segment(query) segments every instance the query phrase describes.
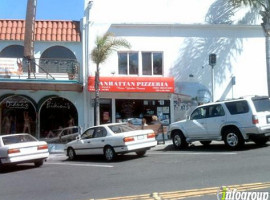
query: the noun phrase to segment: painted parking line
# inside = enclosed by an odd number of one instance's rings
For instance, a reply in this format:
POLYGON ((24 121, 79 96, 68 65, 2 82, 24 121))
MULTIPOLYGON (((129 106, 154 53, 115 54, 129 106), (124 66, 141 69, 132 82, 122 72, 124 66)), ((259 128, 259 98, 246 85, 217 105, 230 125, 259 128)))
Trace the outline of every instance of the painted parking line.
MULTIPOLYGON (((206 188, 203 188, 187 190, 183 190, 170 192, 162 192, 160 193, 156 192, 149 194, 136 195, 132 196, 118 197, 111 198, 97 199, 88 199, 91 200, 158 200, 156 199, 164 200, 162 199, 171 200, 177 200, 189 198, 195 198, 210 195, 217 195, 220 190, 220 187, 210 187, 206 188)), ((263 183, 253 183, 237 185, 233 185, 225 186, 228 188, 235 189, 240 192, 246 191, 250 191, 259 190, 270 188, 270 182, 265 182, 263 183)))
POLYGON ((111 165, 107 165, 91 164, 75 163, 56 163, 58 162, 52 163, 48 163, 47 161, 46 165, 59 165, 72 166, 76 166, 89 167, 93 167, 108 168, 112 168, 115 167, 111 165))
POLYGON ((235 155, 238 153, 234 152, 157 152, 151 151, 153 152, 147 152, 147 154, 151 154, 164 155, 235 155))

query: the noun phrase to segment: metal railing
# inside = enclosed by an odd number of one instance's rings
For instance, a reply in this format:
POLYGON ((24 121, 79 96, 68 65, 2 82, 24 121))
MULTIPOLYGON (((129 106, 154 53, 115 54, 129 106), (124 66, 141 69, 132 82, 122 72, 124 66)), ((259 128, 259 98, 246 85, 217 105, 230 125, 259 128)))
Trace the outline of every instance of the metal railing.
MULTIPOLYGON (((5 74, 0 74, 0 78, 3 79, 20 79, 43 80, 47 80, 68 81, 73 81, 80 82, 80 63, 76 60, 72 59, 52 58, 47 58, 35 59, 31 61, 25 60, 21 59, 23 58, 18 58, 17 61, 18 69, 18 73, 11 72, 7 70, 5 74), (30 64, 29 63, 29 62, 34 62, 30 64)), ((2 71, 6 69, 1 69, 2 71)), ((1 64, 0 67, 2 67, 1 64)))

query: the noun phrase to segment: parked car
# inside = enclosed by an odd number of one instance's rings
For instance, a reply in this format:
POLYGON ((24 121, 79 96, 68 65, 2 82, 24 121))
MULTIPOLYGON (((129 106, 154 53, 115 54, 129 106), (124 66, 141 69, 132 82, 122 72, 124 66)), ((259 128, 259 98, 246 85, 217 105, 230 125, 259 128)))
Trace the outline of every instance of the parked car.
POLYGON ((153 147, 155 147, 157 144, 153 130, 136 130, 128 126, 128 124, 119 123, 115 124, 106 124, 89 128, 82 134, 78 136, 76 140, 73 141, 66 144, 65 148, 65 152, 71 161, 75 159, 77 155, 103 155, 107 161, 111 161, 115 158, 117 154, 124 154, 130 152, 135 152, 139 156, 145 155, 146 151, 153 147))
POLYGON ((13 165, 21 163, 34 163, 36 167, 39 167, 43 165, 44 160, 48 158, 49 155, 48 150, 48 146, 46 142, 44 141, 39 141, 34 137, 31 135, 23 133, 19 134, 0 135, 0 167, 2 167, 8 165, 13 165))
POLYGON ((50 144, 50 143, 57 144, 59 143, 64 144, 69 142, 75 140, 77 136, 78 136, 80 131, 78 130, 81 129, 77 126, 71 126, 73 127, 68 127, 62 128, 55 130, 48 134, 50 136, 46 138, 45 137, 45 141, 50 144))
POLYGON ((214 140, 221 141, 223 140, 227 146, 233 149, 241 147, 245 142, 251 140, 260 145, 266 144, 270 136, 270 101, 268 97, 256 96, 250 96, 237 99, 221 101, 207 104, 199 106, 184 120, 172 123, 168 129, 168 136, 172 138, 174 147, 179 149, 187 147, 188 143, 195 141, 199 141, 205 145, 209 145, 214 140))

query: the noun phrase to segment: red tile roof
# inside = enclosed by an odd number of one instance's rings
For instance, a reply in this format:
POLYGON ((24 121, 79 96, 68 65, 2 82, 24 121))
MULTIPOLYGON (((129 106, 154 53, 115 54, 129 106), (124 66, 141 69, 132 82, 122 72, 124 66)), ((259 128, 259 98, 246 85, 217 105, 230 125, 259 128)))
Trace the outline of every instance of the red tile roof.
MULTIPOLYGON (((81 42, 80 23, 79 21, 56 21, 44 20, 40 20, 35 22, 35 41, 49 41, 72 42, 81 42)), ((1 20, 0 18, 0 40, 24 40, 24 34, 25 20, 1 20)))

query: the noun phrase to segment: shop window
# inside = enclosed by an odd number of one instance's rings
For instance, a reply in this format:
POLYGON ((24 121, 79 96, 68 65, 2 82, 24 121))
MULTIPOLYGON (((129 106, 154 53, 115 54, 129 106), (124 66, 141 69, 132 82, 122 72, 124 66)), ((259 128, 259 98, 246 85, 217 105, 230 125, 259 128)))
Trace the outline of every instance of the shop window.
POLYGON ((143 52, 142 55, 142 71, 143 75, 162 75, 163 69, 163 54, 158 52, 143 52))
POLYGON ((118 53, 118 66, 119 74, 128 75, 138 75, 138 53, 134 52, 129 52, 125 53, 118 53))
POLYGON ((2 101, 0 105, 0 135, 2 134, 23 133, 28 133, 33 135, 33 136, 37 137, 36 132, 36 111, 35 107, 30 99, 23 96, 15 95, 16 96, 11 96, 2 101))
POLYGON ((137 126, 141 126, 142 122, 142 119, 145 118, 148 125, 152 122, 152 115, 156 115, 161 123, 166 125, 170 123, 170 101, 168 100, 134 100, 120 99, 116 99, 115 103, 116 107, 116 121, 119 122, 129 122, 134 125, 137 126))
POLYGON ((59 97, 51 97, 53 98, 48 98, 42 105, 40 109, 40 137, 43 138, 55 137, 58 134, 53 134, 51 137, 51 133, 58 133, 64 129, 65 127, 68 131, 67 134, 75 133, 76 128, 74 127, 78 126, 78 113, 76 108, 72 102, 67 99, 59 97))

